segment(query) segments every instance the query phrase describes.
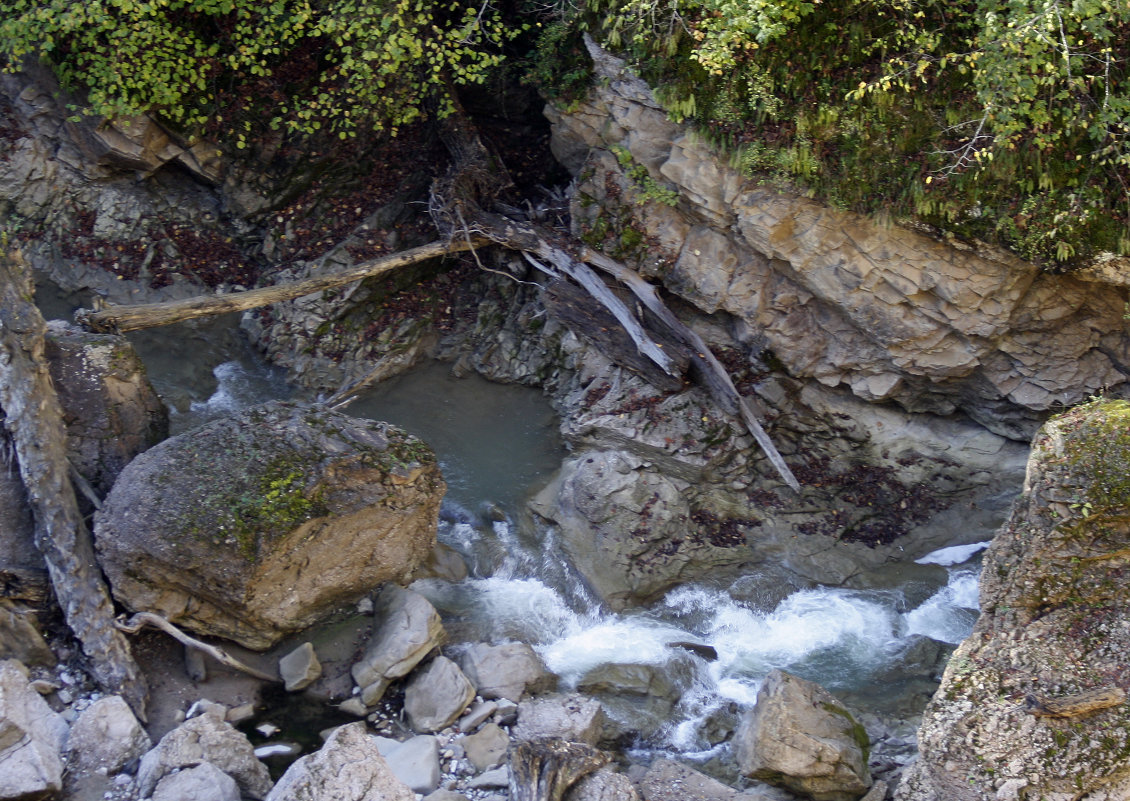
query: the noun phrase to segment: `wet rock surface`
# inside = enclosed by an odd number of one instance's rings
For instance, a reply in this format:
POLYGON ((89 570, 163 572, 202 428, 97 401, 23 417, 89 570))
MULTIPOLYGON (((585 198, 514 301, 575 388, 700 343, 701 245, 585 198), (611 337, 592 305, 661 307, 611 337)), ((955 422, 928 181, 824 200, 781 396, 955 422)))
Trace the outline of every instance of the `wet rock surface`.
POLYGON ((827 691, 812 683, 775 669, 769 674, 759 692, 754 708, 746 713, 734 737, 735 757, 742 774, 781 786, 818 801, 854 801, 867 791, 872 782, 867 763, 870 743, 865 729, 845 707, 827 691))
POLYGON ((129 464, 96 519, 95 530, 100 558, 117 599, 131 609, 154 612, 194 629, 261 649, 355 601, 381 581, 407 578, 432 548, 443 483, 429 448, 395 428, 327 412, 283 403, 251 409, 239 417, 219 421, 162 443, 129 464), (356 558, 340 559, 344 551, 356 558))

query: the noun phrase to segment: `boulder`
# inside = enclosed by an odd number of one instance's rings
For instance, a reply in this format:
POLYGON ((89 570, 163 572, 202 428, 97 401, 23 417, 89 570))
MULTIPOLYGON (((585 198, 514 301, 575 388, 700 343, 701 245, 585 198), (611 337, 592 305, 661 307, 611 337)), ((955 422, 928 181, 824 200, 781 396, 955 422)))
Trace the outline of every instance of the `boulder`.
POLYGON ((952 655, 918 730, 919 758, 904 775, 894 797, 903 801, 997 801, 1005 799, 1130 799, 1130 712, 1123 675, 1130 646, 1130 590, 1124 577, 1130 566, 1130 402, 1096 400, 1051 419, 1034 439, 1023 492, 985 554, 980 584, 980 615, 973 630, 952 655))
POLYGON ((527 700, 519 704, 518 721, 512 733, 516 740, 533 740, 543 738, 556 738, 595 746, 603 736, 605 717, 600 703, 593 699, 577 694, 552 694, 527 700))
POLYGON ((87 772, 99 771, 109 775, 115 774, 149 750, 152 744, 148 735, 123 698, 112 694, 99 699, 82 711, 72 726, 68 746, 71 770, 87 772))
POLYGON ((514 643, 495 645, 480 643, 473 645, 460 655, 459 662, 462 669, 484 699, 506 698, 516 703, 526 694, 534 695, 554 689, 558 678, 549 671, 541 659, 527 643, 514 643))
POLYGON ((784 787, 818 801, 854 801, 864 794, 872 783, 867 764, 869 741, 865 730, 842 704, 820 686, 775 669, 768 676, 758 693, 756 704, 743 718, 734 737, 733 749, 738 766, 744 775, 784 787))
POLYGON ((475 688, 455 663, 442 655, 432 660, 426 667, 415 674, 405 689, 404 709, 410 728, 423 733, 439 731, 455 722, 475 697, 475 688))
POLYGON ((499 764, 506 755, 509 745, 509 735, 495 723, 487 723, 478 733, 460 738, 459 742, 464 749, 467 758, 475 767, 480 772, 499 764))
POLYGON ((578 780, 565 794, 564 801, 640 801, 640 795, 628 777, 607 766, 578 780))
POLYGON ((186 721, 166 734, 157 745, 142 757, 138 773, 138 783, 142 796, 150 796, 164 777, 174 771, 208 762, 234 779, 242 794, 253 799, 262 799, 271 788, 272 783, 266 766, 256 758, 254 749, 247 737, 223 720, 222 711, 210 711, 186 721))
POLYGON ((499 708, 498 704, 493 701, 485 701, 473 705, 467 712, 458 722, 458 728, 463 732, 472 732, 492 716, 499 708))
POLYGON ((239 788, 235 780, 208 761, 198 765, 167 774, 159 781, 152 795, 152 801, 240 801, 239 788))
POLYGON ((340 727, 333 732, 319 751, 301 758, 290 766, 271 791, 265 801, 307 801, 312 798, 326 801, 369 801, 374 798, 383 801, 415 801, 417 795, 395 776, 382 756, 373 737, 367 733, 366 724, 359 722, 340 727))
POLYGON ((415 792, 426 794, 434 791, 438 787, 441 775, 437 740, 433 735, 419 735, 403 742, 381 737, 375 738, 378 748, 395 776, 415 792))
POLYGON ((41 696, 29 686, 27 668, 13 660, 0 661, 0 799, 18 799, 26 801, 49 797, 61 790, 63 779, 62 753, 68 737, 68 726, 61 716, 53 712, 41 696))
POLYGON ((754 789, 740 791, 683 764, 669 759, 658 759, 649 768, 639 783, 639 789, 644 801, 686 801, 691 798, 697 801, 778 801, 780 795, 754 789))
POLYGON ((290 403, 270 403, 167 440, 135 459, 123 472, 96 518, 95 529, 100 558, 116 598, 130 609, 154 612, 195 631, 231 639, 254 649, 265 649, 287 634, 306 628, 336 609, 354 603, 380 581, 405 579, 431 549, 444 486, 431 451, 420 441, 389 425, 290 403))
POLYGON ((378 701, 391 681, 406 675, 446 638, 439 614, 427 599, 415 592, 390 583, 383 588, 374 605, 374 629, 362 658, 351 669, 353 679, 361 689, 363 702, 370 706, 378 701))
POLYGON ((279 673, 287 691, 295 692, 306 688, 320 677, 322 673, 322 668, 312 644, 307 641, 279 659, 279 673))

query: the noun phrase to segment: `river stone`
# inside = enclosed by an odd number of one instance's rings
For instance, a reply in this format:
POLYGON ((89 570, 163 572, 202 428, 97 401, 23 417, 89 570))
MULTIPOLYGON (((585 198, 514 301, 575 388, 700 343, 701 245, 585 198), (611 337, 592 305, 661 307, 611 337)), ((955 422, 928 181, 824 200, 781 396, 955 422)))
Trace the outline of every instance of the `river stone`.
POLYGON ((527 643, 515 643, 492 645, 477 643, 460 654, 459 661, 464 672, 476 687, 479 695, 486 699, 504 698, 517 703, 527 694, 534 695, 554 689, 557 683, 557 677, 549 671, 541 659, 527 643))
POLYGON ((240 801, 240 790, 235 780, 209 762, 204 763, 165 775, 159 782, 152 796, 152 801, 240 801))
POLYGON ((523 701, 519 704, 518 721, 512 732, 513 737, 518 740, 532 740, 542 738, 556 738, 595 746, 603 736, 605 717, 600 703, 593 699, 577 694, 552 694, 523 701))
POLYGON ((818 685, 775 669, 768 676, 758 693, 756 704, 744 717, 734 737, 734 754, 739 768, 744 775, 788 788, 818 801, 856 801, 872 784, 865 757, 869 742, 865 730, 835 697, 818 685))
POLYGON ((502 759, 506 754, 509 746, 509 734, 495 723, 488 723, 476 734, 464 736, 458 740, 464 749, 467 757, 478 771, 483 771, 500 763, 502 759))
POLYGON ((338 608, 356 603, 374 584, 406 578, 431 550, 444 486, 432 453, 422 442, 389 425, 291 403, 269 403, 162 442, 129 464, 95 519, 99 556, 117 599, 130 609, 153 612, 196 631, 228 638, 254 649, 265 649, 289 633, 304 629, 338 608))
POLYGON ((658 759, 651 765, 638 784, 644 801, 686 801, 692 798, 696 801, 779 801, 779 794, 756 789, 740 791, 685 765, 670 759, 658 759))
POLYGON ((72 727, 68 744, 70 769, 84 772, 101 771, 108 775, 116 774, 132 761, 138 758, 150 749, 152 744, 148 735, 122 697, 117 695, 101 697, 81 712, 72 727))
POLYGON ((475 697, 475 688, 455 663, 443 656, 438 656, 412 677, 405 690, 404 709, 410 728, 423 733, 439 731, 455 722, 475 697))
POLYGON ((306 688, 320 677, 322 673, 322 668, 312 644, 307 641, 279 659, 279 673, 287 691, 295 692, 306 688))
POLYGON ((436 738, 430 735, 420 735, 401 742, 386 738, 374 738, 383 757, 395 776, 415 792, 426 794, 435 790, 439 785, 441 773, 440 769, 438 745, 436 738))
POLYGON ((393 774, 363 722, 359 722, 336 728, 319 751, 301 758, 290 766, 271 791, 264 801, 309 801, 314 798, 329 801, 368 801, 373 798, 382 801, 415 801, 417 795, 393 774))
POLYGON ((142 757, 137 777, 142 796, 152 795, 159 781, 173 771, 208 762, 234 779, 243 795, 261 800, 271 788, 272 783, 266 766, 256 758, 253 747, 247 737, 222 719, 222 712, 211 711, 192 718, 166 734, 157 745, 142 757))
POLYGON ((392 680, 405 676, 445 639, 446 635, 439 615, 429 601, 420 594, 389 583, 383 588, 374 605, 374 630, 370 638, 364 655, 351 669, 353 679, 362 690, 361 699, 367 705, 372 706, 379 700, 392 680))
POLYGON ((565 794, 564 801, 640 801, 640 795, 628 777, 607 766, 578 780, 565 794))
POLYGON ((63 718, 52 710, 38 693, 29 686, 27 669, 15 660, 5 660, 0 663, 0 799, 33 799, 44 798, 60 791, 63 779, 63 762, 61 753, 67 741, 68 727, 63 718))

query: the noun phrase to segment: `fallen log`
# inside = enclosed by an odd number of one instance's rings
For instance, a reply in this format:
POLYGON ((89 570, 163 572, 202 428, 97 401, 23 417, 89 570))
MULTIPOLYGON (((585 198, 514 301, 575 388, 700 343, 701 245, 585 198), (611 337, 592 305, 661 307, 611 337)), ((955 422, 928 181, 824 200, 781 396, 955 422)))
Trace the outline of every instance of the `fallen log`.
POLYGON ((21 477, 33 512, 35 544, 46 562, 51 584, 66 621, 89 658, 92 675, 106 691, 121 694, 141 720, 145 720, 148 693, 145 680, 133 658, 126 637, 114 628, 114 609, 95 557, 92 538, 79 511, 71 480, 61 408, 47 369, 44 353, 45 322, 33 302, 33 288, 30 272, 16 254, 0 254, 0 402, 19 462, 21 477))
POLYGON ((79 309, 75 314, 76 323, 91 331, 116 333, 166 325, 178 322, 226 313, 244 311, 294 299, 387 273, 404 266, 449 254, 467 251, 478 245, 486 244, 486 240, 466 238, 453 241, 438 241, 359 264, 347 270, 320 275, 292 283, 275 285, 247 291, 220 295, 203 295, 176 301, 108 307, 100 310, 79 309))

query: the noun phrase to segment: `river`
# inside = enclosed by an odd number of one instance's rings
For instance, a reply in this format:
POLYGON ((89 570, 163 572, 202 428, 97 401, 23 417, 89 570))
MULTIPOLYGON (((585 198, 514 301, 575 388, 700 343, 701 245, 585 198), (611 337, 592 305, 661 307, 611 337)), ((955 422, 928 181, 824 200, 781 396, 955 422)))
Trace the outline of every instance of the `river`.
MULTIPOLYGON (((589 672, 604 665, 650 665, 667 678, 677 692, 673 707, 656 717, 655 708, 638 698, 603 697, 609 712, 625 731, 640 732, 626 745, 645 754, 671 751, 702 763, 724 754, 727 732, 742 709, 751 707, 766 673, 777 667, 818 682, 853 703, 902 719, 917 714, 936 685, 936 671, 947 649, 970 633, 976 614, 980 547, 944 549, 907 566, 898 580, 868 590, 810 586, 781 596, 741 591, 741 581, 729 589, 685 584, 652 606, 615 614, 600 606, 557 545, 557 532, 527 510, 525 501, 548 481, 566 453, 550 403, 539 390, 491 383, 477 377, 453 378, 448 366, 433 362, 366 392, 345 409, 346 413, 393 422, 426 440, 437 453, 448 487, 437 537, 463 555, 471 574, 465 581, 418 580, 413 586, 441 610, 453 642, 530 642, 566 687, 576 686, 589 672), (714 649, 714 661, 669 644, 688 641, 714 649)), ((264 363, 240 334, 235 317, 129 335, 147 366, 152 381, 170 407, 173 433, 184 432, 205 421, 269 399, 297 396, 280 371, 264 363)), ((81 297, 40 297, 46 315, 66 318, 81 297)), ((745 584, 756 587, 761 576, 751 575, 745 584)))

